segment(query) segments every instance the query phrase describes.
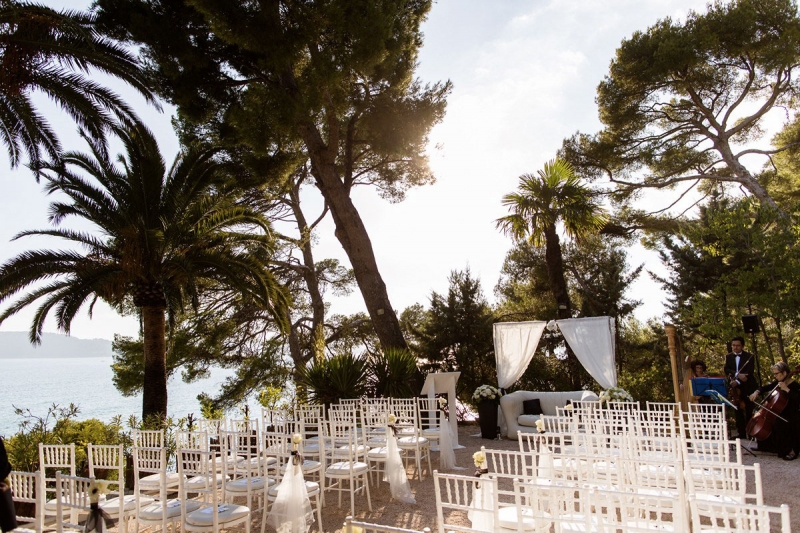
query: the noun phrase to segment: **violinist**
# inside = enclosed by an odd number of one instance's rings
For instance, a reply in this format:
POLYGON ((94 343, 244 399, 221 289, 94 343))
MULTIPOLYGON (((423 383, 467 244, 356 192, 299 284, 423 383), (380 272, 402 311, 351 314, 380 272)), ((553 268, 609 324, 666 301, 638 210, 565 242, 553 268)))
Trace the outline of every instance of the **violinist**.
POLYGON ((724 373, 728 377, 729 399, 740 408, 736 412, 736 425, 739 438, 746 438, 746 426, 753 414, 753 404, 748 398, 758 387, 754 374, 755 362, 753 354, 744 351, 744 337, 738 336, 731 339, 731 353, 727 354, 724 366, 724 373))
POLYGON ((758 389, 750 395, 750 400, 755 401, 759 396, 766 395, 776 389, 787 395, 788 401, 782 411, 778 414, 782 417, 775 419, 771 437, 778 456, 788 461, 796 459, 800 451, 800 384, 792 378, 790 369, 786 363, 780 362, 771 367, 774 381, 758 389))

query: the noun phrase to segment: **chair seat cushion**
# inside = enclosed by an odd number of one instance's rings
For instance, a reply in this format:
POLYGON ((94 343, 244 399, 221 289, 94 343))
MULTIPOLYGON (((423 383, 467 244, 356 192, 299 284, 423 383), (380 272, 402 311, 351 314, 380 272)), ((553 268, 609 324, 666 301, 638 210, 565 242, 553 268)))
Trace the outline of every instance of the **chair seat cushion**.
MULTIPOLYGON (((119 515, 119 498, 115 497, 114 498, 105 500, 99 502, 99 507, 112 517, 119 515)), ((128 512, 134 510, 136 507, 136 496, 131 494, 123 496, 123 512, 128 512)), ((144 496, 140 496, 140 505, 147 505, 153 502, 155 499, 144 496)))
POLYGON ((208 487, 209 482, 214 484, 218 487, 220 487, 224 481, 226 482, 230 480, 230 476, 219 473, 215 473, 212 481, 210 476, 201 475, 193 477, 187 480, 184 484, 185 489, 190 492, 194 490, 201 490, 208 487))
MULTIPOLYGON (((155 521, 160 521, 162 518, 162 502, 156 501, 141 508, 138 517, 140 520, 155 521)), ((181 513, 181 508, 182 502, 178 499, 171 499, 166 501, 166 515, 167 519, 174 519, 180 517, 181 513)), ((200 507, 200 502, 193 500, 186 500, 185 504, 187 511, 192 512, 200 507)))
POLYGON ((248 489, 248 479, 251 490, 263 490, 268 479, 269 484, 273 484, 275 480, 258 476, 247 478, 241 478, 225 483, 225 489, 230 492, 239 492, 246 493, 248 489))
MULTIPOLYGON (((551 523, 548 519, 550 515, 546 512, 540 517, 534 519, 532 511, 529 508, 522 511, 522 529, 526 531, 549 531, 551 523)), ((498 510, 499 522, 500 528, 518 531, 518 521, 517 509, 514 505, 507 507, 503 507, 498 510)))
MULTIPOLYGON (((139 490, 159 490, 160 486, 161 474, 153 474, 140 478, 138 481, 139 490)), ((180 478, 180 474, 176 472, 167 472, 165 476, 166 487, 173 487, 178 485, 180 478)))
POLYGON ((353 453, 355 455, 361 455, 365 454, 368 450, 367 445, 345 445, 336 447, 333 451, 333 457, 341 458, 345 458, 349 457, 350 453, 348 448, 352 447, 353 453))
MULTIPOLYGON (((305 484, 308 495, 311 496, 318 493, 320 489, 318 483, 311 481, 305 481, 305 484)), ((268 490, 268 499, 273 500, 277 497, 278 492, 280 484, 276 484, 268 490)))
POLYGON ((426 437, 406 436, 397 438, 397 443, 398 447, 402 449, 412 447, 428 445, 429 441, 426 437))
POLYGON ((350 475, 351 469, 353 474, 360 474, 368 470, 368 466, 366 463, 358 462, 352 462, 352 469, 351 466, 351 462, 347 461, 340 462, 337 462, 332 464, 326 468, 326 475, 332 477, 346 477, 350 475))
POLYGON ((439 427, 434 427, 436 428, 431 428, 423 429, 421 433, 422 436, 428 438, 436 440, 440 438, 441 431, 439 427))
MULTIPOLYGON (((245 506, 230 504, 222 504, 217 507, 217 514, 219 525, 247 518, 250 514, 250 509, 245 506)), ((213 526, 213 521, 214 511, 213 507, 206 507, 187 514, 186 523, 197 526, 213 526)))
POLYGON ((370 449, 367 455, 368 458, 374 460, 386 460, 388 453, 388 448, 384 446, 370 449))
MULTIPOLYGON (((302 464, 302 469, 303 473, 311 473, 319 471, 321 469, 322 463, 317 461, 305 459, 302 464)), ((286 471, 287 465, 283 465, 280 470, 282 474, 286 471)))

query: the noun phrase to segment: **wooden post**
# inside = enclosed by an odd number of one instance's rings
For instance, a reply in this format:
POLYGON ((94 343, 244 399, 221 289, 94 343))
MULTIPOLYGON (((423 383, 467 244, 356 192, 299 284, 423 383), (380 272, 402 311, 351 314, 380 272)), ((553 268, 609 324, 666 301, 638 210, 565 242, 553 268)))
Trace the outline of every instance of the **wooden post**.
POLYGON ((673 385, 675 401, 681 404, 683 411, 688 409, 686 394, 682 394, 683 387, 681 381, 681 375, 679 372, 679 361, 681 357, 680 350, 680 346, 676 328, 673 325, 665 324, 665 330, 667 337, 671 364, 673 385))

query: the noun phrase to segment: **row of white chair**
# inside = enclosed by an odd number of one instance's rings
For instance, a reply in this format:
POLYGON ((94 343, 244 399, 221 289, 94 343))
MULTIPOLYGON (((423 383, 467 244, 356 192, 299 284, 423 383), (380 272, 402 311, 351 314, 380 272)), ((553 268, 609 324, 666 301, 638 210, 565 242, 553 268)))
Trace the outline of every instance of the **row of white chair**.
POLYGON ((691 494, 684 500, 668 492, 595 487, 578 483, 543 483, 537 479, 518 477, 505 479, 493 474, 476 477, 434 472, 435 491, 439 532, 460 531, 468 532, 541 531, 570 532, 580 531, 614 532, 674 531, 712 531, 720 533, 757 533, 775 531, 769 526, 777 525, 783 533, 790 532, 788 506, 772 507, 757 503, 745 503, 691 494), (511 481, 511 491, 502 489, 501 481, 511 481), (513 496, 511 503, 506 498, 513 496))

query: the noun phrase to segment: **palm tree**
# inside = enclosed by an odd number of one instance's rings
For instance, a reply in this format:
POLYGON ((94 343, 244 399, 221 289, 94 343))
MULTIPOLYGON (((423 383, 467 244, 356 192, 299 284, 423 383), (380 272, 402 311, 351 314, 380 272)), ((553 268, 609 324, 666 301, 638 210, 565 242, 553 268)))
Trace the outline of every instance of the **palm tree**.
POLYGON ((0 139, 7 147, 13 168, 19 164, 24 152, 37 167, 44 153, 54 159, 58 155, 60 144, 48 121, 35 109, 31 97, 33 92, 39 91, 53 100, 74 119, 78 125, 95 139, 100 139, 109 129, 114 119, 130 125, 137 119, 133 110, 114 92, 92 80, 89 74, 98 72, 118 78, 132 85, 151 103, 157 104, 135 57, 114 42, 100 35, 96 29, 94 14, 74 11, 58 11, 45 6, 14 0, 0 0, 0 139))
MULTIPOLYGON (((582 184, 569 163, 557 157, 546 164, 536 175, 526 174, 521 176, 518 191, 504 196, 502 202, 512 213, 496 221, 497 227, 518 240, 528 238, 534 246, 545 246, 545 258, 552 295, 557 306, 557 318, 571 318, 572 306, 565 278, 562 252, 558 231, 559 223, 568 237, 578 240, 601 229, 609 218, 595 201, 593 191, 582 184)), ((572 384, 576 389, 580 386, 575 357, 570 352, 569 356, 572 384)))
POLYGON ((51 203, 49 220, 57 227, 66 217, 76 217, 95 226, 99 232, 90 233, 61 228, 27 231, 15 236, 44 235, 59 237, 83 248, 85 252, 44 250, 24 252, 0 267, 0 303, 32 285, 37 284, 0 314, 0 322, 41 298, 30 328, 30 342, 39 343, 45 319, 53 310, 59 329, 69 334, 71 321, 86 303, 90 312, 99 297, 120 311, 131 301, 141 316, 144 353, 143 417, 166 414, 166 318, 183 309, 188 301, 197 310, 204 289, 210 286, 239 291, 270 312, 280 326, 284 327, 288 298, 266 266, 273 250, 268 221, 248 208, 236 204, 230 195, 224 193, 225 177, 211 150, 189 149, 179 156, 168 171, 152 134, 142 126, 119 132, 127 154, 116 167, 98 141, 88 139, 93 154, 66 153, 61 162, 42 164, 48 192, 64 193, 68 200, 51 203))

